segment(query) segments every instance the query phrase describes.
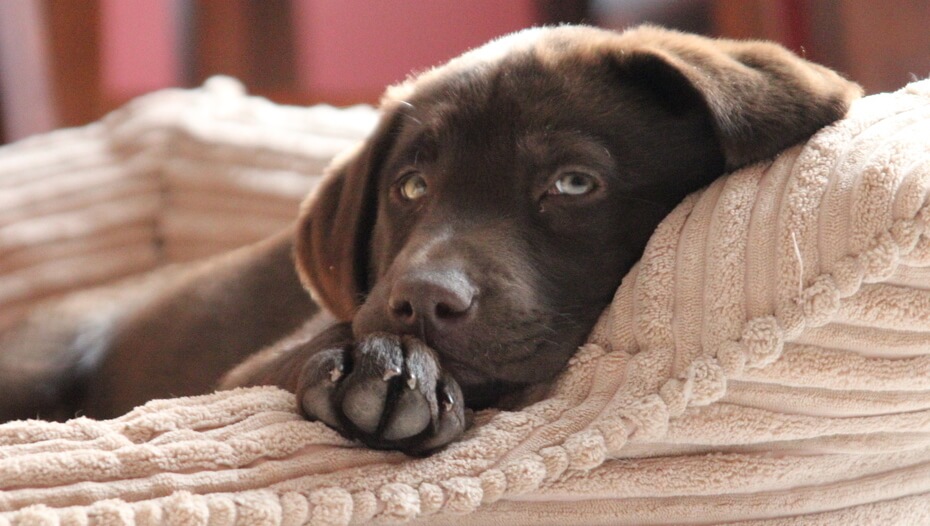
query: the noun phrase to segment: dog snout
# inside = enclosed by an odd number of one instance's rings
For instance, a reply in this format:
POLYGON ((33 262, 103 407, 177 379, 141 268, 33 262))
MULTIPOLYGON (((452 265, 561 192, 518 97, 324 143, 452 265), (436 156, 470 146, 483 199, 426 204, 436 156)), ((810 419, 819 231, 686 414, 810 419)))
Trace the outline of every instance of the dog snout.
POLYGON ((406 329, 417 328, 426 323, 430 328, 441 331, 444 327, 464 321, 471 316, 476 308, 476 287, 461 270, 445 270, 437 271, 426 271, 407 273, 394 283, 388 302, 389 316, 406 329))

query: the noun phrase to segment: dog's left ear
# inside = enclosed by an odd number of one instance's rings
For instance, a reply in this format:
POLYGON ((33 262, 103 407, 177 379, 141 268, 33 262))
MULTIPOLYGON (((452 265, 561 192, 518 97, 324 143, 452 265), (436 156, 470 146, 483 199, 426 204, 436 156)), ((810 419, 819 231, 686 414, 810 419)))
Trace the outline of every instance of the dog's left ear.
POLYGON ((393 141, 397 113, 387 108, 381 108, 384 112, 378 126, 370 137, 356 148, 337 157, 329 166, 323 180, 302 204, 298 219, 295 242, 295 262, 301 281, 316 301, 342 321, 350 321, 369 290, 369 254, 377 204, 377 173, 393 141))
POLYGON ((631 81, 646 84, 649 90, 675 105, 696 101, 706 107, 729 170, 771 157, 783 149, 806 139, 822 127, 844 116, 851 102, 862 94, 861 88, 829 69, 807 61, 774 43, 755 41, 716 40, 650 26, 644 26, 624 32, 612 48, 612 59, 623 75, 628 75, 631 81))

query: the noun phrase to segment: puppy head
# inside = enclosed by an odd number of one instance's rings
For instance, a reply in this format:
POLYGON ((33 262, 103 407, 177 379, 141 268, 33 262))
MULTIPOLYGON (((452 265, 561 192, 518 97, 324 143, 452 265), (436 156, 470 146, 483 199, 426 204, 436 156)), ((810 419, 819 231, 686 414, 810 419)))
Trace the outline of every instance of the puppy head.
POLYGON ((582 342, 660 220, 685 196, 728 170, 769 157, 842 116, 860 89, 831 71, 805 61, 774 44, 712 40, 651 27, 616 33, 583 26, 528 30, 493 42, 389 90, 383 101, 381 123, 366 143, 337 161, 302 209, 296 244, 298 271, 315 298, 341 319, 351 320, 357 335, 376 331, 415 332, 435 349, 465 387, 496 382, 532 383, 552 378, 582 342), (411 276, 419 276, 416 286, 439 284, 467 304, 468 312, 439 328, 398 321, 397 289, 410 289, 411 276))

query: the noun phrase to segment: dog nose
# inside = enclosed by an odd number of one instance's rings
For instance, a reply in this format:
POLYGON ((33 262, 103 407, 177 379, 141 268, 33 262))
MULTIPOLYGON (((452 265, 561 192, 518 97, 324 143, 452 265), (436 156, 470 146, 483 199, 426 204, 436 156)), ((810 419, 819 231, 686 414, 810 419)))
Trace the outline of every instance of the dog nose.
POLYGON ((435 328, 441 328, 445 325, 464 319, 473 311, 476 291, 470 280, 461 271, 420 272, 407 274, 394 283, 388 303, 391 315, 404 326, 416 327, 425 322, 435 328))

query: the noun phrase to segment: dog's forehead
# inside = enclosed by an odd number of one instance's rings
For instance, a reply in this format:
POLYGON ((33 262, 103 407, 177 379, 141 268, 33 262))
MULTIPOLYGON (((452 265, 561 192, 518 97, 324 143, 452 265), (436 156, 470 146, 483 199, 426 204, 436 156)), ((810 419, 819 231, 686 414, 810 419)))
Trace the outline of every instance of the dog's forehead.
POLYGON ((504 74, 519 76, 530 71, 554 73, 552 80, 572 69, 577 72, 593 68, 604 61, 605 57, 615 52, 622 52, 622 41, 617 40, 617 33, 589 27, 572 26, 562 27, 534 28, 507 35, 466 53, 442 65, 410 77, 402 83, 388 88, 381 101, 382 108, 389 109, 406 104, 421 104, 429 100, 448 100, 455 91, 468 92, 504 74))
POLYGON ((621 34, 597 28, 581 26, 554 27, 531 28, 501 37, 451 60, 444 64, 409 77, 403 82, 388 88, 381 103, 388 105, 395 101, 409 100, 415 93, 429 90, 432 86, 446 82, 449 78, 466 73, 496 70, 504 64, 518 60, 531 60, 541 65, 557 69, 567 64, 596 63, 608 53, 622 53, 645 42, 659 38, 663 31, 656 28, 642 27, 633 32, 621 34), (624 35, 640 35, 647 32, 645 37, 623 38, 624 35), (650 31, 658 32, 655 36, 649 35, 650 31))
POLYGON ((409 128, 430 131, 434 136, 456 135, 466 130, 500 131, 505 128, 517 133, 568 127, 595 127, 592 117, 602 116, 606 109, 617 107, 620 95, 606 68, 602 57, 569 55, 561 56, 557 59, 541 57, 538 48, 512 50, 491 63, 482 63, 473 67, 444 69, 442 75, 430 75, 428 81, 409 84, 404 90, 392 92, 393 98, 384 100, 384 113, 397 112, 409 128))

